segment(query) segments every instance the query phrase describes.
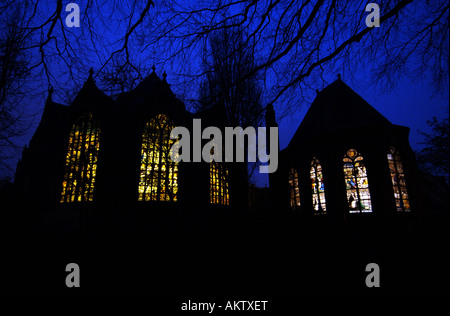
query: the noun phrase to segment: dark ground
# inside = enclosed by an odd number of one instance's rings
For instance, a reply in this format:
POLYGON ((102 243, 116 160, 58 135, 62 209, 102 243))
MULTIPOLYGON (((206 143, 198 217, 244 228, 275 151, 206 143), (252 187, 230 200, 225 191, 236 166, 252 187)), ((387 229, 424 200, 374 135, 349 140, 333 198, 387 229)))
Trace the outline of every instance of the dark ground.
POLYGON ((17 216, 7 217, 2 224, 1 248, 2 294, 60 295, 103 294, 173 295, 185 297, 203 296, 262 297, 284 295, 449 295, 448 242, 448 215, 418 217, 410 215, 392 219, 388 223, 375 220, 353 218, 348 222, 339 225, 314 218, 308 221, 294 216, 272 217, 259 213, 236 216, 220 217, 201 223, 180 220, 169 230, 150 229, 144 233, 112 233, 107 230, 92 228, 88 231, 67 233, 48 233, 39 228, 37 220, 24 220, 17 216), (66 265, 73 262, 80 266, 80 288, 65 287, 66 265), (373 262, 380 266, 380 288, 365 287, 366 265, 373 262))

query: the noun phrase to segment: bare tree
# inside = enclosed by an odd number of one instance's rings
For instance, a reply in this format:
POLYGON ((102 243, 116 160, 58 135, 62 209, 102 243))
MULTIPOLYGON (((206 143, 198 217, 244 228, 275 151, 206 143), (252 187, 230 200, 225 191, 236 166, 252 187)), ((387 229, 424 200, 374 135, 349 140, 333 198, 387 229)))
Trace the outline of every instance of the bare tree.
POLYGON ((242 42, 245 32, 239 28, 235 29, 223 28, 211 34, 205 44, 202 65, 206 74, 200 87, 200 109, 210 108, 216 106, 222 106, 226 114, 226 119, 225 123, 231 126, 255 126, 260 122, 262 113, 262 91, 259 80, 256 75, 247 78, 238 85, 233 85, 234 81, 250 71, 255 67, 255 61, 249 46, 245 47, 242 42))
MULTIPOLYGON (((203 0, 191 2, 172 0, 149 1, 125 0, 105 1, 87 0, 80 3, 80 28, 69 27, 64 23, 67 13, 63 1, 29 0, 24 28, 26 37, 32 41, 26 47, 32 57, 30 69, 41 73, 49 84, 55 86, 85 80, 89 67, 94 67, 97 75, 110 72, 118 57, 125 68, 138 72, 140 64, 170 67, 181 76, 179 87, 198 87, 206 74, 201 65, 201 53, 205 40, 213 33, 221 29, 232 29, 236 32, 243 32, 241 46, 250 47, 256 63, 232 83, 229 90, 255 75, 266 79, 264 90, 268 92, 266 104, 279 101, 286 113, 300 104, 306 94, 327 81, 327 73, 336 71, 353 73, 369 66, 380 83, 390 85, 412 65, 411 74, 431 72, 436 87, 445 90, 448 84, 448 54, 449 6, 447 1, 406 0, 376 1, 380 8, 380 27, 367 27, 365 22, 368 14, 365 10, 367 1, 305 0, 301 1, 259 0, 203 0)), ((0 8, 2 15, 10 9, 15 1, 6 1, 0 8)), ((187 94, 187 99, 196 98, 197 88, 187 94)))
POLYGON ((132 90, 134 88, 144 79, 145 75, 149 71, 149 67, 144 67, 140 65, 133 66, 129 64, 123 56, 116 55, 112 60, 104 69, 100 76, 100 88, 104 91, 112 96, 113 98, 124 92, 132 90))
POLYGON ((0 170, 3 175, 10 173, 10 167, 8 160, 17 154, 18 149, 17 139, 27 131, 29 124, 24 106, 23 101, 28 91, 24 88, 29 78, 29 66, 28 57, 24 49, 27 44, 27 40, 23 26, 25 6, 21 3, 10 7, 9 15, 2 17, 0 43, 0 170))
MULTIPOLYGON (((233 85, 234 81, 240 78, 255 67, 255 60, 251 50, 251 45, 247 46, 243 45, 245 31, 238 28, 224 28, 210 34, 204 44, 202 66, 206 74, 200 87, 199 105, 198 110, 208 109, 214 107, 220 107, 223 111, 225 115, 222 122, 228 126, 241 126, 245 128, 249 126, 258 126, 261 121, 263 110, 262 104, 263 98, 263 94, 261 86, 261 81, 256 74, 243 80, 239 85, 233 85)), ((251 163, 247 165, 248 173, 247 181, 250 181, 254 171, 258 165, 257 163, 251 163)))
MULTIPOLYGON (((95 66, 98 74, 117 61, 118 57, 125 59, 123 63, 134 69, 139 61, 135 47, 135 40, 133 36, 144 19, 149 17, 149 11, 152 5, 153 1, 113 1, 104 2, 89 0, 79 3, 79 9, 80 27, 69 27, 66 22, 66 18, 70 13, 62 0, 53 1, 47 0, 17 1, 10 0, 0 4, 0 16, 9 16, 17 4, 24 6, 23 24, 21 30, 28 41, 24 48, 29 55, 29 70, 35 74, 39 74, 46 82, 45 88, 49 85, 65 87, 68 83, 78 82, 84 80, 90 67, 95 66)), ((58 94, 58 88, 54 91, 58 94)))
POLYGON ((366 27, 366 1, 308 0, 214 0, 186 1, 172 0, 146 1, 128 0, 100 1, 92 0, 80 1, 80 27, 68 27, 65 22, 68 13, 62 0, 52 1, 46 0, 16 1, 8 0, 0 3, 0 17, 9 16, 17 2, 26 4, 23 25, 20 30, 28 41, 24 49, 28 55, 29 70, 46 90, 48 85, 55 86, 56 97, 62 87, 85 81, 89 67, 94 67, 99 78, 112 78, 125 89, 123 76, 112 73, 114 69, 136 74, 140 72, 140 65, 170 67, 169 75, 176 73, 180 76, 171 82, 175 91, 198 101, 198 88, 209 71, 201 66, 204 43, 215 32, 226 29, 241 34, 240 43, 233 49, 250 48, 255 64, 243 71, 229 83, 227 89, 233 90, 254 76, 264 79, 264 104, 277 102, 285 114, 289 114, 317 88, 328 83, 327 74, 339 71, 345 75, 369 68, 379 84, 395 86, 398 77, 408 72, 413 75, 432 75, 437 91, 447 91, 448 81, 449 6, 447 1, 405 0, 377 0, 380 10, 380 27, 366 27))
POLYGON ((449 121, 448 117, 439 122, 435 116, 431 121, 427 121, 428 126, 432 129, 431 133, 420 132, 425 138, 424 143, 425 147, 416 153, 419 167, 422 171, 438 175, 442 175, 446 177, 448 182, 449 172, 449 159, 450 155, 449 146, 450 138, 449 121))
POLYGON ((186 80, 183 85, 192 84, 207 74, 201 71, 195 62, 205 38, 220 29, 246 29, 242 42, 243 47, 250 45, 258 64, 233 82, 229 90, 257 73, 266 78, 266 88, 270 92, 266 104, 281 101, 285 114, 299 105, 309 90, 315 90, 320 83, 326 84, 326 73, 338 71, 351 73, 369 67, 384 85, 395 84, 395 79, 413 64, 412 75, 416 74, 425 68, 431 68, 438 87, 446 87, 448 83, 448 17, 449 7, 447 1, 428 1, 412 0, 378 1, 380 9, 380 27, 367 27, 365 21, 369 13, 365 11, 366 1, 338 1, 334 0, 304 1, 284 1, 274 0, 260 1, 226 0, 189 2, 169 1, 156 3, 157 17, 147 24, 148 30, 143 52, 156 47, 171 54, 167 58, 182 60, 180 72, 186 80))

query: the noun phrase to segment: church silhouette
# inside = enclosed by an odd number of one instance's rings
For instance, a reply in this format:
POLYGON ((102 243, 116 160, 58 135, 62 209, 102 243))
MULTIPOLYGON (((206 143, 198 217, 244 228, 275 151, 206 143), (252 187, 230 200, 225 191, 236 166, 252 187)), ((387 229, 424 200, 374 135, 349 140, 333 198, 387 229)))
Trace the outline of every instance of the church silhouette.
MULTIPOLYGON (((53 90, 49 92, 41 122, 17 166, 15 189, 21 200, 38 209, 50 219, 76 230, 99 221, 114 221, 117 228, 132 217, 136 220, 143 214, 185 213, 197 209, 206 212, 240 212, 248 208, 248 195, 244 171, 232 167, 233 163, 175 163, 170 159, 169 150, 176 140, 170 139, 170 132, 174 126, 184 126, 192 130, 192 118, 201 118, 204 125, 224 126, 220 109, 211 109, 195 114, 190 113, 172 92, 164 74, 162 80, 153 72, 131 91, 123 93, 114 101, 96 87, 92 71, 70 107, 52 101, 53 90)), ((409 128, 392 124, 339 78, 319 92, 288 146, 279 153, 279 169, 270 175, 270 206, 281 212, 295 212, 304 217, 319 215, 339 220, 352 217, 394 216, 419 210, 421 201, 418 193, 416 164, 408 140, 409 128)), ((266 111, 266 127, 277 126, 273 108, 270 104, 266 111)))
MULTIPOLYGON (((197 113, 190 113, 172 91, 164 73, 161 80, 154 70, 136 88, 113 99, 97 88, 93 70, 70 106, 54 102, 50 89, 39 126, 17 165, 14 187, 14 202, 22 217, 24 234, 14 247, 11 271, 25 269, 26 258, 40 258, 38 280, 32 290, 71 294, 71 290, 64 287, 64 266, 71 262, 79 263, 82 276, 81 293, 222 294, 297 294, 306 292, 313 295, 366 292, 364 267, 371 262, 379 263, 385 281, 384 286, 391 291, 414 289, 430 284, 426 277, 416 282, 407 277, 425 264, 413 256, 427 247, 422 238, 408 232, 426 212, 425 201, 420 190, 416 162, 408 140, 409 128, 393 124, 339 78, 318 93, 288 146, 279 152, 279 169, 269 175, 269 187, 258 189, 248 185, 246 163, 172 162, 168 151, 176 140, 170 138, 171 128, 182 125, 192 131, 193 118, 201 118, 204 126, 225 127, 223 109, 213 108, 197 113), (417 264, 410 266, 404 264, 410 260, 417 264)), ((269 104, 265 114, 266 127, 277 127, 274 108, 269 104)), ((24 274, 15 284, 18 288, 31 276, 24 274)))

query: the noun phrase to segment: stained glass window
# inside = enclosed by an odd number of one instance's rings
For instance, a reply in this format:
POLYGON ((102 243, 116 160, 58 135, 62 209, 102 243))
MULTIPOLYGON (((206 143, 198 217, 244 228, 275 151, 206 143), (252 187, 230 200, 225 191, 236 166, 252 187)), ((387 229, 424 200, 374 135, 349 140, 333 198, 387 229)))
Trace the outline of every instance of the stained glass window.
POLYGON ((403 166, 399 154, 394 147, 391 147, 387 155, 389 165, 390 173, 392 181, 397 211, 401 211, 410 212, 410 207, 409 198, 406 186, 405 177, 403 166))
POLYGON ((141 158, 140 171, 140 178, 138 190, 138 201, 177 201, 178 185, 177 176, 178 178, 178 164, 174 162, 170 159, 170 149, 177 139, 170 139, 171 130, 175 127, 166 115, 160 114, 148 121, 145 127, 142 136, 141 158))
POLYGON ((289 179, 290 199, 290 207, 294 209, 300 206, 300 195, 299 190, 298 175, 297 171, 293 168, 291 168, 289 172, 289 176, 288 181, 289 179))
POLYGON ((214 161, 210 163, 210 203, 218 205, 229 205, 229 192, 228 183, 229 177, 228 170, 224 163, 219 163, 214 161))
POLYGON ((63 182, 60 202, 86 202, 93 201, 93 195, 96 176, 98 155, 99 151, 99 141, 100 133, 99 122, 93 118, 92 113, 87 113, 79 118, 75 123, 70 131, 68 148, 66 156, 65 171, 63 182))
POLYGON ((312 191, 312 195, 313 207, 315 214, 322 214, 326 213, 326 206, 325 191, 323 177, 322 168, 317 158, 314 158, 311 163, 310 175, 312 191))
POLYGON ((343 160, 343 165, 349 211, 351 213, 372 212, 372 207, 368 181, 367 173, 363 157, 354 149, 350 149, 344 157, 343 160))

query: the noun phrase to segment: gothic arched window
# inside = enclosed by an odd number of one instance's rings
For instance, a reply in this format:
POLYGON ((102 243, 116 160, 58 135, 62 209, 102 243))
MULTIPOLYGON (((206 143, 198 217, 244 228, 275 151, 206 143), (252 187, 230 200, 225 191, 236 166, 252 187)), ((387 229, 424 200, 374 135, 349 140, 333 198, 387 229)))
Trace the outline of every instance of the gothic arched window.
POLYGON ((170 139, 171 130, 175 127, 166 115, 160 114, 148 121, 145 127, 142 136, 140 175, 138 201, 177 201, 178 183, 177 179, 178 175, 178 164, 174 162, 170 159, 170 149, 177 139, 170 139))
POLYGON ((403 166, 401 162, 399 154, 394 147, 390 147, 390 149, 387 155, 392 182, 397 211, 410 211, 410 207, 409 198, 406 186, 405 177, 403 166))
POLYGON ((323 177, 322 168, 317 158, 313 158, 311 163, 310 176, 311 181, 312 193, 313 209, 316 214, 322 214, 326 213, 326 206, 325 191, 323 177))
POLYGON ((354 149, 349 149, 343 159, 343 165, 349 211, 351 213, 368 212, 372 212, 371 198, 369 188, 367 173, 363 157, 354 149))
POLYGON ((294 209, 300 206, 300 195, 299 190, 298 175, 297 171, 293 168, 292 167, 289 171, 288 181, 289 181, 290 201, 290 207, 294 209))
POLYGON ((93 201, 93 196, 97 167, 99 148, 99 141, 100 131, 99 122, 93 118, 92 113, 86 113, 77 119, 72 128, 69 135, 69 140, 65 166, 65 172, 63 180, 61 196, 60 202, 86 202, 93 201))
POLYGON ((229 192, 228 183, 229 177, 228 170, 224 163, 220 163, 213 161, 210 164, 210 203, 218 205, 229 205, 229 192))

